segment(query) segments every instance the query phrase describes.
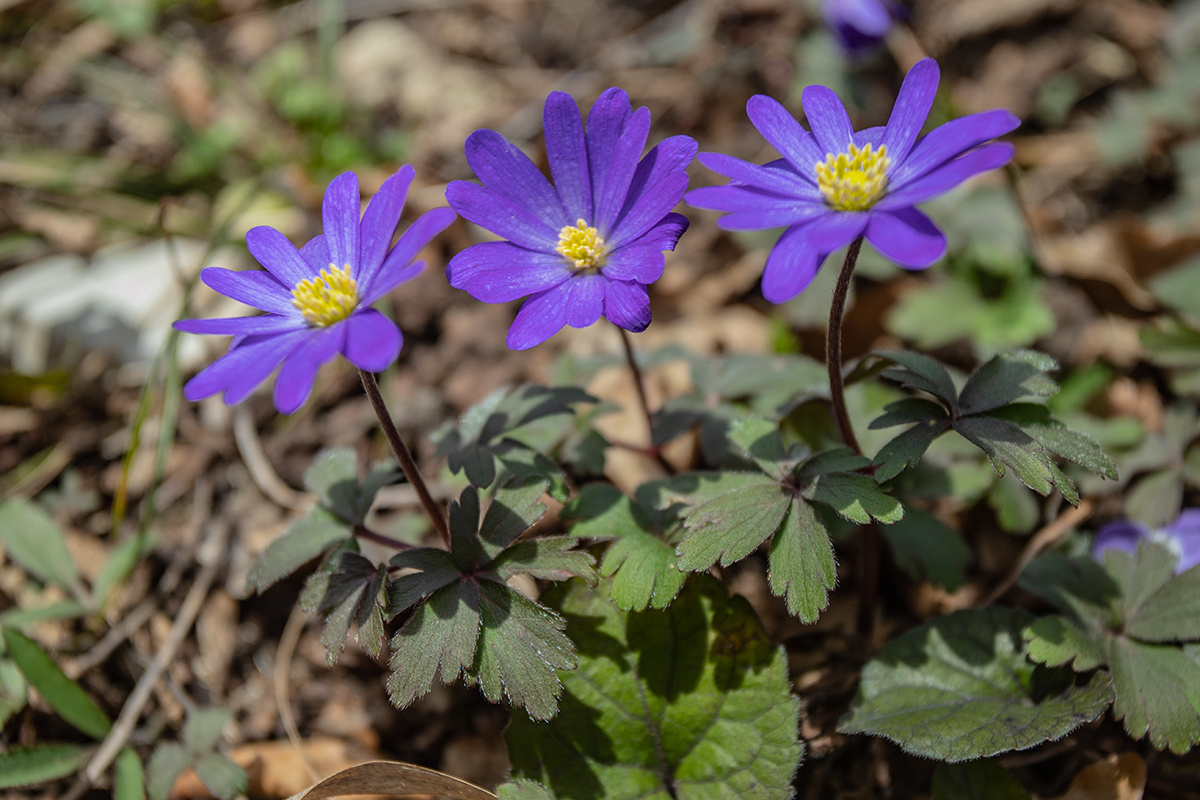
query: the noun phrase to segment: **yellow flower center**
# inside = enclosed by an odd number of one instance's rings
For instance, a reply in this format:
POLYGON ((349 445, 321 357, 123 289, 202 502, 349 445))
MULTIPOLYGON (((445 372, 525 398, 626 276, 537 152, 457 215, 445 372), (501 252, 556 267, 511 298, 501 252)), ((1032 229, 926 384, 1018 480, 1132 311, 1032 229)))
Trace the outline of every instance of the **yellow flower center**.
POLYGON ((323 269, 318 277, 300 281, 292 291, 292 305, 298 309, 309 324, 318 327, 327 327, 345 319, 354 311, 358 303, 357 287, 356 282, 350 275, 350 264, 339 268, 331 263, 328 270, 323 269))
POLYGON ((559 236, 559 242, 555 250, 574 263, 575 267, 580 270, 602 266, 606 253, 606 247, 596 228, 588 226, 584 219, 578 219, 576 225, 562 227, 559 236))
POLYGON ((854 144, 850 144, 846 153, 827 155, 826 161, 815 165, 819 188, 829 204, 835 209, 847 211, 860 211, 871 207, 883 194, 887 185, 887 172, 891 162, 886 153, 886 145, 874 150, 869 142, 860 149, 854 144))

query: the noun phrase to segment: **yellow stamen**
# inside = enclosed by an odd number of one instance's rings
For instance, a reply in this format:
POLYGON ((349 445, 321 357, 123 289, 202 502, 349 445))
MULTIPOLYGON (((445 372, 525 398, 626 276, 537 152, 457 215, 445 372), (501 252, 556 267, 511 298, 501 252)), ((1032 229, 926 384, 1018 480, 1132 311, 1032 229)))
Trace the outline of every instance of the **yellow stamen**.
POLYGON ((356 282, 350 275, 351 269, 349 263, 340 268, 330 263, 328 270, 322 269, 319 276, 300 281, 292 291, 292 305, 298 309, 309 324, 318 327, 327 327, 345 319, 354 311, 358 303, 357 287, 356 282))
POLYGON ((819 188, 831 207, 839 210, 860 211, 869 208, 881 197, 887 187, 887 174, 891 161, 887 156, 886 145, 881 146, 875 151, 869 143, 860 148, 850 143, 847 152, 839 154, 828 154, 825 162, 815 164, 819 188))
POLYGON ((600 236, 596 228, 588 226, 582 217, 574 226, 567 225, 561 229, 556 250, 567 259, 573 262, 576 268, 580 270, 602 266, 606 253, 605 241, 600 236))

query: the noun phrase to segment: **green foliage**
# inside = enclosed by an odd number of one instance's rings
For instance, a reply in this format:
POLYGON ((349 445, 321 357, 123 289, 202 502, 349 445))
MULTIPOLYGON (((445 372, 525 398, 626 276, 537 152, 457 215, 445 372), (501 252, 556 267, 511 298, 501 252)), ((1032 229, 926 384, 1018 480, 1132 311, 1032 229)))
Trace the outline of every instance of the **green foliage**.
POLYGON ((806 622, 814 621, 827 603, 828 592, 836 579, 833 551, 825 526, 812 504, 826 505, 850 521, 865 525, 872 520, 888 523, 901 519, 903 511, 898 501, 882 492, 870 477, 854 472, 869 466, 870 461, 843 448, 810 456, 802 444, 786 450, 776 425, 760 417, 746 417, 731 426, 730 440, 744 458, 757 465, 761 472, 682 475, 673 482, 674 496, 686 505, 680 512, 686 533, 676 549, 679 569, 702 572, 718 562, 724 567, 750 555, 765 539, 771 538, 769 581, 773 593, 785 598, 790 612, 806 622))
POLYGON ((0 789, 6 789, 26 787, 68 776, 83 767, 90 755, 88 748, 67 744, 42 744, 26 748, 15 748, 0 753, 0 789))
POLYGON ((610 542, 598 569, 600 576, 613 579, 606 582, 612 600, 620 609, 640 611, 649 608, 665 608, 676 596, 684 584, 687 574, 678 568, 675 546, 683 531, 677 505, 673 504, 662 510, 655 505, 659 491, 665 488, 665 481, 640 486, 634 498, 629 498, 609 484, 587 484, 563 509, 559 517, 565 520, 576 520, 570 532, 572 536, 610 542))
POLYGON ((1029 800, 1029 795, 1023 788, 1001 765, 990 759, 982 759, 958 764, 939 764, 934 771, 932 790, 932 800, 1029 800))
POLYGON ((461 675, 468 684, 477 684, 493 703, 505 696, 540 720, 554 716, 562 686, 554 670, 575 667, 573 643, 562 633, 566 622, 557 614, 509 587, 505 582, 518 573, 558 581, 574 575, 593 579, 591 556, 573 550, 575 538, 563 537, 517 540, 546 510, 539 500, 549 487, 545 479, 532 478, 499 487, 481 518, 480 496, 475 486, 469 486, 450 508, 451 551, 420 547, 400 552, 390 561, 394 566, 414 571, 393 581, 388 594, 389 616, 412 610, 410 616, 391 641, 393 673, 388 682, 389 695, 396 706, 404 707, 428 692, 436 675, 447 685, 461 675))
POLYGON ((813 359, 799 355, 763 355, 739 353, 721 357, 689 357, 693 388, 691 392, 671 398, 655 413, 652 439, 655 444, 662 444, 694 429, 698 429, 699 442, 706 461, 714 465, 726 465, 730 461, 728 426, 748 411, 773 420, 782 416, 788 408, 809 396, 828 397, 828 380, 825 367, 813 359))
POLYGON ((18 498, 11 498, 0 504, 0 541, 11 558, 40 580, 83 595, 77 570, 58 524, 35 504, 18 498))
POLYGON ((562 677, 565 686, 560 714, 548 724, 537 724, 524 715, 514 713, 506 734, 516 777, 540 781, 562 800, 652 798, 656 800, 718 800, 732 796, 749 800, 783 800, 792 796, 791 780, 804 751, 797 735, 799 704, 790 694, 784 652, 771 644, 749 604, 742 597, 729 597, 724 587, 708 575, 692 579, 668 609, 623 613, 599 591, 590 591, 577 582, 556 596, 578 646, 579 669, 562 677))
POLYGON ((145 800, 145 774, 142 763, 136 751, 131 747, 124 747, 114 761, 114 781, 113 794, 114 800, 145 800))
POLYGON ((1024 349, 994 356, 977 369, 958 392, 946 368, 931 358, 914 353, 888 352, 877 354, 895 363, 882 374, 905 387, 931 394, 938 402, 913 397, 890 404, 883 415, 872 422, 871 428, 884 428, 907 423, 916 423, 881 449, 875 458, 877 480, 884 482, 917 463, 931 443, 946 430, 954 430, 984 452, 1001 478, 1010 470, 1022 483, 1044 495, 1056 487, 1070 503, 1079 504, 1074 485, 1053 462, 1056 455, 1114 480, 1117 476, 1116 465, 1089 436, 1068 429, 1042 405, 1017 401, 1027 396, 1044 397, 1054 394, 1058 385, 1044 373, 1057 367, 1052 358, 1024 349))
POLYGON ((1022 587, 1048 600, 1070 616, 1041 618, 1029 625, 1025 633, 1030 658, 1049 665, 1067 664, 1082 672, 1108 667, 1115 692, 1114 714, 1135 739, 1149 734, 1153 746, 1183 753, 1200 741, 1200 646, 1178 643, 1200 640, 1200 567, 1175 575, 1176 558, 1168 549, 1144 540, 1134 555, 1114 550, 1106 551, 1104 569, 1085 557, 1070 559, 1056 552, 1047 553, 1032 562, 1021 577, 1022 587))
POLYGON ((25 707, 27 700, 27 684, 20 670, 13 661, 6 659, 0 659, 0 728, 4 725, 9 718, 25 707))
POLYGON ((300 597, 300 604, 303 609, 325 619, 321 640, 326 652, 327 663, 332 666, 343 650, 352 625, 357 623, 356 639, 372 657, 378 657, 382 651, 384 613, 387 600, 386 565, 377 565, 355 551, 356 543, 352 540, 334 551, 308 580, 300 597))
POLYGON ((496 795, 502 800, 554 800, 554 796, 545 787, 538 783, 530 780, 521 779, 502 784, 496 788, 496 795))
POLYGON ((224 800, 230 800, 247 790, 248 778, 245 771, 216 750, 222 730, 232 717, 228 709, 212 707, 196 709, 190 713, 184 727, 182 743, 163 743, 155 751, 147 767, 147 793, 149 800, 165 800, 179 775, 190 766, 195 770, 198 778, 213 795, 224 800))
POLYGON ((955 591, 965 584, 965 570, 971 559, 971 551, 959 533, 928 512, 905 507, 904 518, 882 528, 898 565, 917 578, 926 580, 949 591, 955 591))
POLYGON ((595 399, 578 388, 524 385, 517 388, 501 387, 463 414, 457 425, 448 420, 431 436, 437 447, 437 454, 447 456, 450 470, 455 474, 463 472, 472 485, 484 489, 509 476, 520 478, 540 477, 549 481, 552 497, 565 502, 569 494, 561 470, 549 457, 564 441, 538 442, 546 451, 535 450, 524 438, 530 427, 551 417, 573 415, 578 404, 595 403, 595 399))
POLYGON ((1190 322, 1161 316, 1154 325, 1143 326, 1140 335, 1142 344, 1150 354, 1150 361, 1169 372, 1171 390, 1180 395, 1193 397, 1200 396, 1200 329, 1190 322))
POLYGON ((4 629, 3 640, 8 653, 29 684, 38 690, 48 704, 68 723, 90 737, 101 739, 108 733, 111 723, 107 716, 84 691, 79 685, 66 676, 47 654, 30 639, 14 629, 4 629))
POLYGON ((247 588, 259 593, 339 543, 345 544, 353 539, 355 526, 363 523, 379 489, 391 483, 395 475, 395 465, 390 461, 375 465, 360 482, 354 450, 349 449, 321 450, 305 475, 305 486, 318 500, 305 516, 294 522, 265 548, 248 576, 247 588))
POLYGON ((895 741, 908 752, 951 762, 957 762, 1026 748, 1061 737, 1102 713, 1113 699, 1106 677, 1097 675, 1079 685, 1061 679, 1065 676, 1037 667, 1025 658, 1022 633, 1033 618, 1027 612, 999 607, 983 609, 969 609, 935 619, 892 640, 864 669, 854 704, 839 725, 842 732, 879 734, 895 741))

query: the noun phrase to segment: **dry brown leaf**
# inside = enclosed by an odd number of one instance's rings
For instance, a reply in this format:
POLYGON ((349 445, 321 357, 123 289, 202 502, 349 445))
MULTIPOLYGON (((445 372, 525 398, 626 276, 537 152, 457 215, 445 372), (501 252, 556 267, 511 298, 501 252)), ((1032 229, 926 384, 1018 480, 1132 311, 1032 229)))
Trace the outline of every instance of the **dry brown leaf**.
POLYGON ((381 794, 393 796, 433 795, 453 798, 457 800, 496 800, 496 795, 470 783, 434 770, 409 764, 396 762, 374 761, 355 766, 337 773, 295 796, 290 800, 319 800, 339 796, 371 794, 381 794))
POLYGON ((1142 800, 1147 776, 1145 761, 1134 752, 1110 755, 1106 760, 1088 766, 1076 775, 1066 793, 1056 800, 1142 800))

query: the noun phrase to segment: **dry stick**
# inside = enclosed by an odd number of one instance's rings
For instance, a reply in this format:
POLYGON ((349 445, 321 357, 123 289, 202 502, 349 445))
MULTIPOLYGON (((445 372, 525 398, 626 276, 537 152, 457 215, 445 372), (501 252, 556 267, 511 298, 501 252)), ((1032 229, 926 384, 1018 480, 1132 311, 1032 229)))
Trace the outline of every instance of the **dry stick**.
POLYGON ((447 548, 450 548, 450 535, 445 516, 440 507, 431 495, 408 449, 405 445, 387 409, 378 384, 374 374, 360 369, 359 373, 366 393, 379 420, 381 427, 409 482, 416 491, 422 506, 447 548))
POLYGON ((1029 541, 1009 573, 978 605, 982 607, 991 605, 1015 585, 1026 566, 1040 553, 1057 542, 1073 528, 1087 519, 1095 508, 1091 500, 1085 499, 1076 507, 1070 508, 1037 532, 1029 541))
POLYGON ((217 574, 229 535, 229 525, 213 523, 210 527, 209 538, 204 541, 196 558, 201 562, 201 570, 179 609, 172 627, 150 666, 138 681, 110 731, 84 771, 84 777, 93 786, 111 764, 132 734, 143 709, 160 677, 170 664, 200 611, 217 574))
MULTIPOLYGON (((845 444, 860 456, 862 451, 855 435, 845 407, 841 346, 843 316, 853 273, 863 242, 861 234, 850 244, 838 277, 831 305, 826 341, 826 361, 830 386, 831 404, 834 419, 845 444)), ((870 524, 862 528, 859 556, 859 603, 856 616, 857 632, 868 639, 873 631, 878 594, 880 549, 880 535, 876 525, 870 524)))
POLYGON ((289 691, 289 679, 290 667, 294 653, 307 619, 307 614, 297 604, 293 609, 286 623, 277 648, 273 673, 274 693, 279 715, 287 736, 313 783, 320 781, 321 777, 304 751, 290 702, 289 691))
POLYGON ((659 448, 653 444, 653 423, 643 374, 635 359, 630 335, 625 329, 618 326, 627 363, 632 373, 641 408, 646 420, 650 444, 648 449, 632 448, 653 456, 661 467, 670 475, 674 475, 676 471, 672 465, 664 458, 659 448))

